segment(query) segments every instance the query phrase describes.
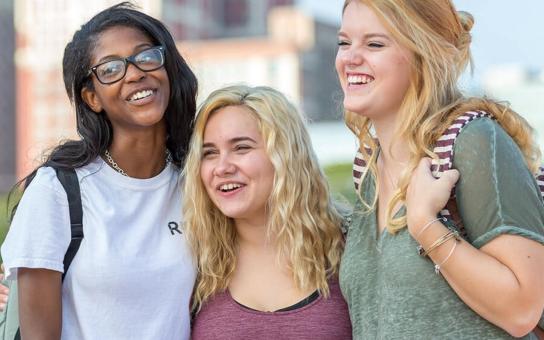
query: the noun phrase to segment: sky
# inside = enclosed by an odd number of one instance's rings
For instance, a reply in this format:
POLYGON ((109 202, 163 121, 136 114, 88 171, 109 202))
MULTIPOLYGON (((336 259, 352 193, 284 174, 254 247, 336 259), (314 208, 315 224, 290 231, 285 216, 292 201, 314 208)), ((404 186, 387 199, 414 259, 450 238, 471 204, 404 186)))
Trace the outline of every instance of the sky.
MULTIPOLYGON (((476 20, 472 30, 473 41, 472 50, 474 65, 474 72, 473 79, 477 84, 480 78, 488 68, 498 65, 511 64, 519 64, 531 70, 544 70, 544 19, 542 15, 544 11, 544 0, 519 0, 515 1, 509 0, 453 0, 457 10, 463 10, 472 14, 476 20)), ((343 0, 297 0, 298 5, 305 10, 326 21, 339 25, 343 0)))

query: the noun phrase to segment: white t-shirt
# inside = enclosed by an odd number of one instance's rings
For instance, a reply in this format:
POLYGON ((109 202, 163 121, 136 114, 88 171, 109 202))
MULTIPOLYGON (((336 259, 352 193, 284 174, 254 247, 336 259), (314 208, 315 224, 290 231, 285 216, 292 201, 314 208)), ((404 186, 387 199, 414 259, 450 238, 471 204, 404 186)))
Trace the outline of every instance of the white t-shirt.
MULTIPOLYGON (((99 339, 188 339, 190 334, 190 299, 195 279, 195 266, 181 224, 181 184, 180 173, 176 166, 169 164, 158 176, 148 179, 135 179, 124 176, 109 167, 100 157, 91 163, 76 170, 79 179, 82 199, 84 238, 63 282, 62 291, 62 339, 94 340, 99 339)), ((21 199, 17 212, 1 250, 7 279, 16 279, 18 267, 48 269, 63 272, 63 259, 71 239, 69 212, 66 194, 53 169, 46 167, 40 169, 21 199)))

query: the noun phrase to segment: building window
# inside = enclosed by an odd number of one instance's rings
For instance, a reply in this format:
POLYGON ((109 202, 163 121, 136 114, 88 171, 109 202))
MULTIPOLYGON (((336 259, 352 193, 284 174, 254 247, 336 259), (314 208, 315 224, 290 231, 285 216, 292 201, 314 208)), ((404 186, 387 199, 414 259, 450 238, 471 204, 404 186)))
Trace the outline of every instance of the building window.
POLYGON ((271 3, 272 6, 285 6, 290 5, 288 6, 294 5, 294 1, 292 0, 273 0, 271 3))
POLYGON ((223 4, 224 4, 224 8, 223 12, 224 18, 224 23, 225 27, 229 28, 236 27, 241 27, 245 26, 248 20, 248 5, 246 0, 225 0, 223 4))

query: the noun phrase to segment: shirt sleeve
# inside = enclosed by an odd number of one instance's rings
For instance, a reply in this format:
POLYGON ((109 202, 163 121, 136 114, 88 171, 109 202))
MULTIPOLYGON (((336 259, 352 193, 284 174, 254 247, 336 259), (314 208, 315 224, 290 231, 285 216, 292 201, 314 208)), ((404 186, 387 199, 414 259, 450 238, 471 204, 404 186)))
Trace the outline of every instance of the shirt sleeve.
POLYGON ((15 215, 1 249, 2 257, 4 263, 6 279, 13 280, 17 278, 17 269, 22 267, 47 269, 64 272, 63 260, 71 239, 70 222, 67 196, 55 173, 53 168, 41 168, 24 193, 20 201, 15 215))
POLYGON ((519 235, 544 244, 544 204, 536 180, 529 170, 522 153, 515 142, 502 128, 498 123, 488 118, 481 118, 470 123, 462 130, 455 142, 453 166, 460 172, 460 178, 456 187, 457 205, 469 239, 474 246, 479 248, 498 236, 502 234, 519 235))

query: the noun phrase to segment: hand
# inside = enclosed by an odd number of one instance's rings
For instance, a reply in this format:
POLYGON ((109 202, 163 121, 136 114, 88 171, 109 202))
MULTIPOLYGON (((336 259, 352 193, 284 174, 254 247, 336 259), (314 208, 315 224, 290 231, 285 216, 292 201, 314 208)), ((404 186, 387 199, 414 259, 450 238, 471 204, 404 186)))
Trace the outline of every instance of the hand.
MULTIPOLYGON (((8 288, 2 284, 0 284, 0 311, 4 311, 8 300, 9 290, 9 288, 8 288)), ((4 273, 4 267, 2 263, 0 266, 1 273, 0 274, 0 281, 4 279, 3 271, 4 273)))
POLYGON ((413 235, 417 235, 418 231, 427 223, 436 217, 439 212, 444 208, 449 199, 452 189, 460 176, 458 170, 451 170, 445 171, 439 179, 434 178, 431 172, 431 159, 427 157, 423 157, 420 161, 413 173, 407 189, 406 197, 407 219, 409 232, 413 235))

